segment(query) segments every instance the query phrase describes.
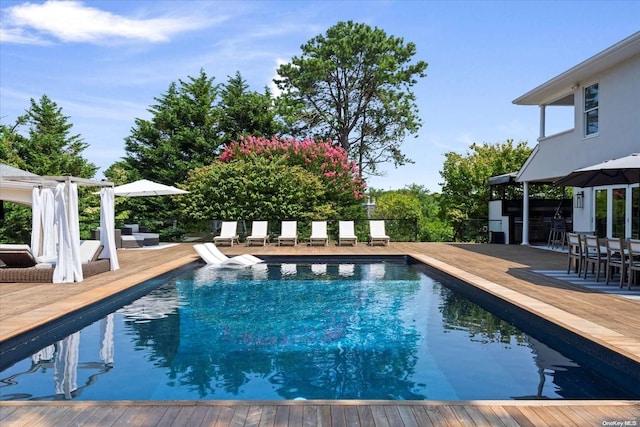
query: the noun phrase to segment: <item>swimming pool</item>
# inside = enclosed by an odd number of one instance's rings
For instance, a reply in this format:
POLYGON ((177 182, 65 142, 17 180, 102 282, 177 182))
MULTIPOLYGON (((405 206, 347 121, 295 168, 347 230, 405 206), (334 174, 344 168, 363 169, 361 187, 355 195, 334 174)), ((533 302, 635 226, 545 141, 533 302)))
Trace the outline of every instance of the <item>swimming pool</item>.
POLYGON ((0 400, 90 400, 323 399, 452 400, 543 398, 632 398, 626 392, 449 289, 412 266, 393 262, 322 264, 272 263, 241 269, 219 269, 207 267, 188 269, 135 301, 56 342, 42 342, 38 350, 0 372, 0 400))

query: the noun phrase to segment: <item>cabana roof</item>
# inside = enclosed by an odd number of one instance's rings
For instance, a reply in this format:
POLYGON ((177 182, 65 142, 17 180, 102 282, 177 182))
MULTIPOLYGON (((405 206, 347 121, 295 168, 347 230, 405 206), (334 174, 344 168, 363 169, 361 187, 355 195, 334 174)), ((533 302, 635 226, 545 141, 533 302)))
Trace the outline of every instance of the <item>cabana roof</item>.
POLYGON ((25 205, 30 206, 32 202, 32 189, 37 186, 42 187, 55 187, 58 182, 66 182, 75 183, 80 186, 111 187, 115 184, 109 181, 104 181, 68 176, 40 176, 32 173, 6 164, 0 163, 0 200, 8 201, 25 205))

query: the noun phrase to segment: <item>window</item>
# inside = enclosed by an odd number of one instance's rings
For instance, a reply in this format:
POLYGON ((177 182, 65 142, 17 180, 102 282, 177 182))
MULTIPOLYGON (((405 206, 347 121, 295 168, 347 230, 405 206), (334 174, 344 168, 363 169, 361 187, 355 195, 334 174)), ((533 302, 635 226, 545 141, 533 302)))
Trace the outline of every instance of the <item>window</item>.
POLYGON ((594 135, 598 133, 599 128, 598 109, 599 111, 598 88, 598 83, 584 88, 584 113, 585 135, 586 136, 594 135))

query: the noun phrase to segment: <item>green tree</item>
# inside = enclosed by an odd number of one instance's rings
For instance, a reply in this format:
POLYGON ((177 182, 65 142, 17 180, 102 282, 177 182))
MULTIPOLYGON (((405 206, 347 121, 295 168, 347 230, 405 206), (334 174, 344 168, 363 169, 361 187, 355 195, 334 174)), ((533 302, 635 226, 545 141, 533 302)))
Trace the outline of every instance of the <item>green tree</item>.
POLYGON ((28 170, 39 175, 67 175, 85 178, 93 178, 98 168, 93 164, 84 159, 81 154, 88 146, 80 135, 71 135, 72 126, 68 116, 63 115, 62 108, 44 94, 37 103, 32 97, 26 114, 18 118, 15 127, 16 131, 23 126, 27 126, 27 135, 23 137, 14 136, 12 148, 15 155, 20 158, 23 163, 28 166, 28 170))
POLYGON ((158 103, 147 110, 153 115, 149 120, 139 118, 135 120, 135 126, 131 131, 131 135, 125 138, 126 161, 132 169, 138 171, 139 177, 170 185, 174 185, 187 179, 188 171, 193 168, 209 164, 218 154, 221 143, 217 127, 220 113, 216 105, 218 93, 218 88, 202 69, 198 77, 189 77, 187 81, 179 80, 179 84, 171 83, 166 93, 155 99, 158 103))
POLYGON ((418 224, 420 241, 428 241, 432 242, 451 241, 453 237, 453 228, 441 217, 441 195, 438 193, 432 193, 423 186, 413 184, 400 191, 407 192, 415 196, 419 200, 422 214, 418 224))
POLYGON ((417 47, 412 43, 405 43, 403 39, 387 35, 383 30, 350 21, 339 23, 329 29, 325 35, 318 35, 302 46, 302 56, 292 58, 290 63, 281 65, 278 70, 279 78, 274 81, 283 92, 280 106, 290 116, 298 112, 300 130, 305 127, 313 136, 337 141, 358 164, 359 173, 377 174, 381 163, 392 161, 396 167, 412 161, 399 151, 406 134, 415 135, 421 125, 414 95, 411 89, 417 82, 416 77, 424 77, 427 64, 422 61, 411 63, 417 47))
POLYGON ((248 90, 248 85, 239 72, 233 77, 229 77, 228 82, 222 86, 221 91, 219 130, 223 142, 227 144, 249 135, 270 137, 279 133, 282 129, 282 125, 277 122, 273 96, 267 87, 263 94, 248 90))
POLYGON ((405 191, 388 191, 379 196, 376 200, 376 206, 373 215, 376 218, 386 219, 386 232, 394 241, 415 241, 418 237, 418 225, 422 219, 422 208, 419 200, 415 195, 405 191))
MULTIPOLYGON (((29 108, 24 115, 18 117, 12 126, 4 125, 0 127, 2 142, 0 149, 0 160, 5 163, 39 175, 60 176, 72 176, 84 178, 93 178, 98 168, 83 157, 82 153, 88 146, 79 134, 70 134, 73 126, 69 121, 69 117, 62 114, 62 108, 44 94, 38 101, 31 99, 29 108), (23 126, 26 130, 19 132, 23 126)), ((31 219, 31 212, 29 208, 12 203, 6 203, 3 207, 4 218, 0 224, 0 242, 26 242, 30 241, 31 219)), ((94 218, 96 209, 91 208, 92 198, 79 197, 79 211, 81 222, 94 218)), ((91 190, 81 189, 81 195, 86 194, 91 190)))
MULTIPOLYGON (((491 144, 485 143, 481 145, 473 143, 464 155, 453 152, 445 153, 445 160, 440 174, 443 179, 442 186, 441 211, 447 220, 457 231, 461 230, 463 223, 469 219, 488 219, 489 186, 487 181, 490 177, 513 172, 520 169, 532 151, 523 140, 515 145, 512 139, 503 143, 491 144)), ((515 187, 512 191, 518 191, 515 187)))
POLYGON ((325 215, 332 210, 324 199, 324 189, 319 177, 299 166, 289 166, 282 159, 274 161, 264 157, 238 159, 232 162, 217 161, 210 165, 193 170, 184 187, 191 192, 181 198, 182 216, 192 220, 220 219, 229 220, 251 219, 312 218, 318 215, 325 215))

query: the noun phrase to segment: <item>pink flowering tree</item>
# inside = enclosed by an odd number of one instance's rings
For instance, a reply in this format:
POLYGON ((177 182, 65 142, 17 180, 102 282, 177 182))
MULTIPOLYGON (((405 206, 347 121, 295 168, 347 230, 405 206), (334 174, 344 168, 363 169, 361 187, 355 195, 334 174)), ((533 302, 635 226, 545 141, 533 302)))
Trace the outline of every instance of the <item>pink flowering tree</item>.
POLYGON ((217 160, 210 165, 192 170, 184 187, 191 192, 182 198, 182 209, 185 217, 195 219, 313 219, 361 218, 365 214, 362 203, 365 186, 353 162, 349 161, 344 150, 329 143, 278 137, 271 138, 255 137, 247 137, 228 145, 217 160))
POLYGON ((324 184, 328 200, 342 204, 349 204, 358 203, 364 196, 365 183, 359 175, 356 163, 349 160, 346 150, 327 141, 316 141, 312 139, 299 140, 294 138, 288 138, 275 136, 271 138, 257 137, 246 137, 227 146, 220 156, 221 162, 228 162, 242 158, 263 157, 271 160, 280 159, 290 166, 300 166, 317 175, 324 184))

